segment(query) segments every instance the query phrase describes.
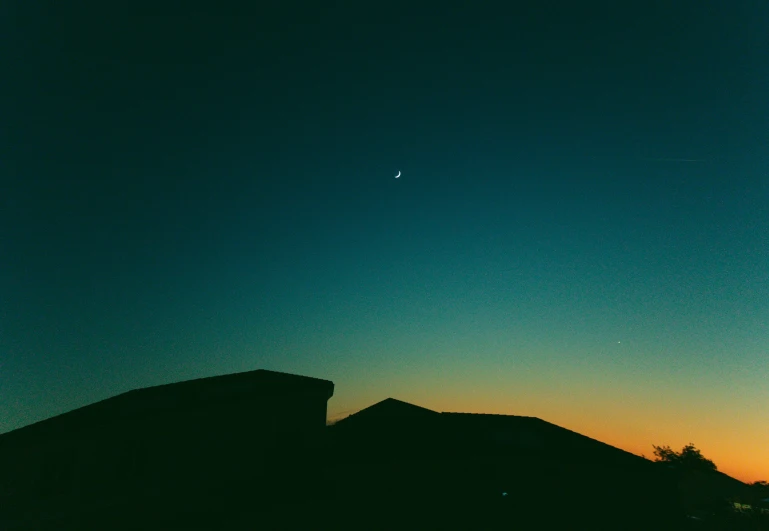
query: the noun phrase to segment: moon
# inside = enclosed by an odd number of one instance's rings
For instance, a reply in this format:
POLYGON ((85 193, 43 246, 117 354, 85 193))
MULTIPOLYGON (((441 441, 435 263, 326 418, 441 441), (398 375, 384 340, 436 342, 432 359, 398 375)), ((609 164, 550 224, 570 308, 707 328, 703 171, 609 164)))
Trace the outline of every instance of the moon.
POLYGON ((401 175, 401 171, 398 171, 397 175, 395 177, 396 179, 400 177, 401 175))

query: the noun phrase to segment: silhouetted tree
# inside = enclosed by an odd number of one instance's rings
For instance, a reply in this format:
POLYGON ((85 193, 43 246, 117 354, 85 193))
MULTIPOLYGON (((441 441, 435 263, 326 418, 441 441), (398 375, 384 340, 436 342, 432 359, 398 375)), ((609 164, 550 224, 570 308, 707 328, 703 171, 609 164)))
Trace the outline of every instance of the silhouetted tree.
POLYGON ((714 462, 704 457, 698 449, 692 443, 688 443, 680 452, 673 451, 669 446, 657 446, 653 445, 655 458, 655 461, 665 463, 684 469, 690 469, 716 471, 717 468, 714 462))

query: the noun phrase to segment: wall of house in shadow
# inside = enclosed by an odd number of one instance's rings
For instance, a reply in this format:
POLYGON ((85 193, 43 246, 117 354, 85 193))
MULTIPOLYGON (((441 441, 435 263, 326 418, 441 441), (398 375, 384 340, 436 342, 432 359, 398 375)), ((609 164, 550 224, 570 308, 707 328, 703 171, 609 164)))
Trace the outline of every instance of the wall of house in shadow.
POLYGON ((0 482, 0 523, 8 529, 47 525, 53 529, 65 524, 74 527, 114 528, 117 519, 125 526, 131 521, 146 529, 146 523, 197 515, 213 518, 286 496, 297 483, 308 485, 307 492, 323 492, 324 443, 327 399, 333 394, 333 382, 265 371, 253 372, 156 387, 130 392, 0 436, 0 459, 3 472, 0 482), (108 518, 111 523, 98 520, 108 518))
MULTIPOLYGON (((624 528, 659 528, 665 522, 680 521, 680 511, 675 502, 675 485, 667 472, 644 459, 535 418, 495 415, 472 415, 439 413, 390 399, 339 422, 330 428, 334 445, 337 495, 345 506, 357 508, 361 515, 377 513, 377 507, 408 507, 413 519, 419 513, 424 521, 441 521, 441 525, 510 526, 530 518, 563 519, 562 524, 581 522, 590 525, 602 522, 624 528)), ((386 509, 383 517, 393 517, 400 510, 386 509)))

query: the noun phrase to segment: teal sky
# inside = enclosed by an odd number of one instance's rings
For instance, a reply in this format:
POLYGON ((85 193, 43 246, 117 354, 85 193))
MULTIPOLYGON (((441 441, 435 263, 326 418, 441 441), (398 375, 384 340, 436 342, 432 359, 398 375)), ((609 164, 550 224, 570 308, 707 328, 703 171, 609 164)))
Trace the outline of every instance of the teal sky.
POLYGON ((769 203, 768 10, 754 2, 581 4, 567 10, 489 4, 471 9, 307 5, 302 9, 176 10, 104 7, 86 14, 21 5, 9 8, 3 30, 10 60, 3 64, 0 217, 0 433, 132 388, 263 367, 330 379, 338 385, 328 408, 332 417, 392 396, 438 409, 534 415, 649 456, 652 443, 682 446, 691 440, 726 471, 746 480, 769 477, 766 437, 769 366, 769 203))

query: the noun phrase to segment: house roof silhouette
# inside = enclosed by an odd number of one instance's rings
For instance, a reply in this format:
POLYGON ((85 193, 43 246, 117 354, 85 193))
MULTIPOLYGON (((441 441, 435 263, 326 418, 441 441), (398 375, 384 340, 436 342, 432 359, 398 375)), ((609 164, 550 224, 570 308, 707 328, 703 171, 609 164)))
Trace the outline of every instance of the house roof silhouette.
POLYGON ((532 458, 545 458, 550 462, 581 464, 599 463, 603 466, 633 467, 647 469, 654 464, 644 458, 535 417, 510 415, 438 412, 392 398, 388 398, 364 409, 337 422, 334 427, 341 436, 366 437, 373 443, 395 450, 395 440, 412 446, 416 438, 437 451, 443 449, 453 453, 460 448, 462 454, 526 455, 532 458))
POLYGON ((14 514, 0 514, 0 521, 37 522, 39 515, 58 519, 59 505, 76 500, 80 507, 117 515, 115 507, 122 507, 121 519, 135 512, 136 526, 152 520, 153 512, 197 524, 201 517, 216 519, 223 514, 258 521, 266 511, 295 499, 312 505, 334 499, 351 508, 344 521, 356 529, 390 513, 393 528, 412 521, 416 529, 434 526, 437 518, 449 529, 457 520, 449 509, 458 509, 469 520, 459 528, 488 528, 498 513, 506 523, 526 511, 551 517, 552 500, 558 500, 560 514, 590 522, 597 515, 615 522, 631 513, 642 529, 660 528, 648 523, 675 513, 680 490, 693 507, 703 500, 734 494, 741 483, 718 472, 683 475, 628 452, 534 417, 435 411, 390 397, 325 428, 326 401, 334 394, 332 381, 264 370, 258 370, 133 390, 5 434, 0 435, 0 496, 14 496, 5 506, 18 508, 14 514), (50 497, 41 505, 40 492, 50 497), (143 513, 137 507, 156 507, 143 513), (410 520, 416 512, 423 521, 410 520))
POLYGON ((192 380, 130 391, 0 435, 0 529, 64 529, 80 509, 97 523, 86 528, 115 528, 113 517, 136 520, 128 528, 145 528, 155 513, 183 521, 245 511, 259 500, 262 508, 291 498, 294 492, 288 489, 283 478, 301 478, 309 497, 324 490, 322 443, 326 426, 327 401, 333 394, 334 384, 330 381, 271 371, 259 370, 192 380))
POLYGON ((536 417, 490 414, 456 413, 447 412, 441 414, 451 434, 468 445, 471 437, 476 444, 504 449, 546 453, 551 458, 572 461, 599 461, 605 464, 620 465, 636 465, 645 466, 652 463, 641 457, 536 417))
MULTIPOLYGON (((486 522, 493 521, 496 508, 518 507, 512 511, 547 511, 552 500, 557 500, 561 514, 576 515, 600 504, 605 518, 612 514, 643 511, 645 516, 652 519, 662 512, 673 510, 674 484, 667 480, 664 470, 643 458, 535 417, 504 415, 439 412, 390 398, 337 422, 330 429, 335 439, 335 459, 339 464, 338 488, 349 504, 368 508, 372 498, 389 507, 403 506, 420 507, 423 514, 436 515, 450 507, 470 507, 476 521, 465 528, 483 528, 486 522), (665 501, 654 501, 661 495, 665 501)), ((445 511, 442 517, 448 528, 453 522, 445 511)))
POLYGON ((440 413, 392 398, 388 398, 343 419, 331 426, 331 433, 337 443, 348 452, 368 455, 375 459, 386 458, 387 454, 409 455, 414 456, 429 453, 433 448, 435 439, 439 436, 441 428, 440 421, 440 413))
POLYGON ((335 385, 331 381, 309 377, 260 369, 251 371, 196 379, 132 390, 17 429, 0 435, 0 446, 29 438, 40 438, 58 434, 63 431, 71 432, 81 429, 92 429, 95 425, 140 415, 200 407, 209 404, 241 399, 245 397, 254 398, 276 396, 286 397, 314 395, 328 400, 333 394, 335 385))
POLYGON ((398 421, 429 418, 436 418, 440 413, 429 409, 392 398, 388 398, 355 413, 337 422, 337 425, 344 425, 373 422, 380 422, 389 420, 398 421))

